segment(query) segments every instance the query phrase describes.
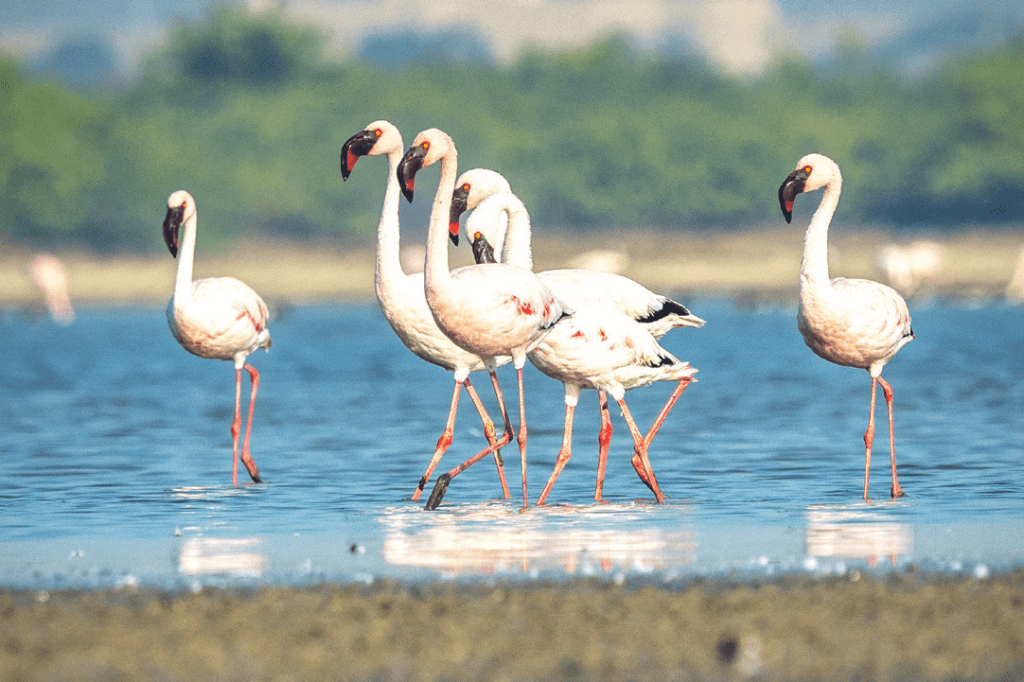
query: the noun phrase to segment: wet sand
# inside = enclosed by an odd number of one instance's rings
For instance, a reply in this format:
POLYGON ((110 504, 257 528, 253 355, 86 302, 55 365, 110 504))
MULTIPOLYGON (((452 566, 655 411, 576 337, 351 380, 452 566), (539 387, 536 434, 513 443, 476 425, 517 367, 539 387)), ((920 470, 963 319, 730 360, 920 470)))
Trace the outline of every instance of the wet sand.
POLYGON ((196 593, 128 589, 66 592, 0 591, 0 679, 61 681, 122 680, 783 680, 1016 680, 1024 678, 1024 569, 985 578, 924 574, 911 570, 885 575, 850 573, 842 577, 816 578, 797 576, 755 580, 699 579, 671 585, 584 579, 553 583, 406 583, 386 581, 372 586, 327 584, 305 587, 206 589, 196 593))

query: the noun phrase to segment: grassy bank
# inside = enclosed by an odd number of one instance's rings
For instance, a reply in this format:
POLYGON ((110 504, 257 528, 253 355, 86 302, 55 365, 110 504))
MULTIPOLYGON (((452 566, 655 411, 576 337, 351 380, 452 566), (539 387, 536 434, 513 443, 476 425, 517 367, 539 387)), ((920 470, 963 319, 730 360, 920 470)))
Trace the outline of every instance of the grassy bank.
MULTIPOLYGON (((623 273, 655 290, 687 296, 717 296, 788 301, 795 300, 803 237, 801 228, 771 228, 710 234, 645 230, 536 236, 534 250, 537 270, 580 265, 584 255, 614 255, 623 273)), ((233 275, 247 282, 269 301, 297 303, 373 299, 373 244, 368 242, 343 249, 334 244, 304 244, 251 240, 212 252, 199 246, 195 276, 233 275)), ((833 230, 830 253, 833 275, 888 280, 879 263, 880 250, 887 244, 926 239, 941 246, 942 262, 935 274, 923 283, 921 293, 950 297, 1001 296, 1016 269, 1024 242, 1024 228, 907 235, 893 230, 833 230)), ((70 297, 78 305, 165 305, 173 287, 175 261, 165 252, 143 257, 102 257, 81 253, 57 253, 67 266, 70 297)), ((6 249, 0 256, 0 307, 27 305, 41 299, 25 271, 31 253, 6 249)), ((453 266, 469 263, 468 247, 451 250, 453 266)), ((406 248, 410 268, 421 264, 422 247, 406 248)))

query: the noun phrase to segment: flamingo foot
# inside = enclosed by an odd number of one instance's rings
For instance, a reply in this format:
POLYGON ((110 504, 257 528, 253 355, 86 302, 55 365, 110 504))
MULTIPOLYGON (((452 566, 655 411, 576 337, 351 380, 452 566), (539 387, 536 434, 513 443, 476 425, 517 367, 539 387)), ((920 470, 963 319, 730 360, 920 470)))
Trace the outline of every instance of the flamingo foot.
POLYGON ((448 472, 439 476, 435 484, 435 486, 426 504, 425 509, 430 510, 436 509, 440 504, 447 490, 451 477, 448 472))
POLYGON ((899 487, 897 486, 892 489, 891 494, 892 499, 897 499, 901 497, 905 497, 908 495, 899 487))
POLYGON ((242 462, 246 468, 250 476, 255 483, 263 483, 257 467, 253 459, 247 452, 243 452, 241 459, 242 462))

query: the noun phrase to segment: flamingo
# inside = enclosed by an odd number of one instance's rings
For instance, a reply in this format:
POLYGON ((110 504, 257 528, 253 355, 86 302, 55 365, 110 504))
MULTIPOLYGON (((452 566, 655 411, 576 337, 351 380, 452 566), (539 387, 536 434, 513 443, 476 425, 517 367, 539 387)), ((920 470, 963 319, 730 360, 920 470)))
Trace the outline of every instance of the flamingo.
MULTIPOLYGON (((527 432, 522 377, 527 352, 535 346, 560 318, 572 313, 532 271, 512 265, 497 263, 467 266, 450 272, 445 236, 457 171, 457 151, 451 138, 440 129, 432 128, 419 133, 399 164, 398 175, 404 196, 412 202, 417 171, 439 161, 441 165, 441 176, 430 217, 424 270, 425 297, 439 328, 460 347, 481 357, 491 377, 502 413, 506 434, 497 442, 503 445, 511 440, 513 429, 504 405, 496 375, 496 358, 510 354, 517 374, 521 426, 515 435, 520 452, 524 509, 528 505, 526 460, 527 432)), ((496 448, 496 443, 438 478, 427 504, 429 510, 437 507, 453 477, 496 448)), ((449 235, 456 244, 459 235, 456 231, 449 235)))
POLYGON ((268 309, 262 298, 246 284, 232 277, 207 278, 193 281, 192 277, 197 228, 197 214, 195 200, 187 191, 178 190, 169 197, 163 228, 164 240, 172 256, 179 258, 174 291, 166 310, 169 327, 174 337, 185 350, 200 357, 233 361, 236 370, 235 393, 235 411, 231 429, 233 440, 233 459, 232 484, 237 485, 240 425, 241 373, 243 368, 250 374, 251 390, 244 442, 241 453, 241 459, 254 482, 262 482, 257 467, 250 454, 250 439, 254 405, 259 384, 259 372, 247 362, 247 356, 260 347, 268 351, 272 344, 268 326, 268 309), (184 234, 179 241, 181 225, 184 224, 184 234))
POLYGON ((865 448, 864 499, 869 500, 870 463, 875 430, 874 417, 877 386, 881 386, 888 410, 891 469, 891 495, 893 499, 905 495, 898 482, 895 456, 893 394, 890 384, 881 377, 883 367, 906 344, 914 339, 907 303, 895 290, 877 282, 863 279, 829 278, 827 255, 827 232, 841 193, 842 178, 837 162, 820 154, 807 154, 779 188, 779 200, 785 220, 790 223, 795 198, 798 194, 824 188, 822 199, 807 228, 801 269, 798 326, 808 347, 819 356, 833 363, 867 370, 871 378, 869 423, 864 436, 865 448))
MULTIPOLYGON (((541 271, 538 275, 568 305, 591 303, 613 307, 640 323, 657 339, 677 327, 701 327, 706 322, 691 313, 683 304, 648 289, 632 279, 613 273, 576 268, 541 271)), ((475 168, 464 172, 456 183, 450 213, 450 230, 455 234, 459 229, 459 220, 463 213, 474 208, 484 199, 498 192, 511 192, 510 185, 505 177, 493 170, 482 168, 475 168)), ((517 264, 532 270, 531 241, 529 215, 519 226, 521 233, 509 234, 507 243, 504 235, 509 219, 504 211, 493 224, 489 220, 480 222, 490 245, 504 245, 504 250, 521 251, 517 264)))
POLYGON ((66 270, 62 261, 54 255, 47 253, 39 253, 31 260, 28 267, 29 276, 44 296, 44 303, 53 320, 59 325, 64 326, 71 324, 75 317, 75 312, 68 294, 68 279, 66 270))
MULTIPOLYGON (((601 410, 600 448, 595 500, 602 501, 603 483, 612 428, 608 413, 607 394, 611 394, 620 408, 634 441, 633 465, 641 479, 652 491, 659 503, 664 499, 648 459, 648 447, 669 412, 697 371, 662 348, 648 327, 608 303, 608 291, 600 287, 608 281, 600 277, 591 299, 585 295, 587 274, 604 275, 582 270, 568 272, 577 276, 548 279, 544 276, 558 271, 546 271, 538 274, 562 300, 568 300, 576 312, 559 322, 527 356, 533 365, 547 375, 563 383, 566 409, 562 443, 553 472, 538 501, 542 506, 559 475, 571 457, 572 431, 574 412, 582 389, 598 390, 601 410), (642 437, 624 399, 625 391, 650 384, 660 380, 676 380, 677 385, 648 435, 642 437), (569 281, 571 295, 564 298, 559 285, 569 281)), ((466 231, 472 235, 474 255, 478 260, 493 261, 493 248, 487 235, 496 232, 495 243, 504 245, 505 261, 527 268, 532 265, 529 216, 521 201, 512 192, 499 192, 482 200, 467 220, 466 231)), ((705 322, 687 312, 693 326, 700 326, 705 322)), ((634 281, 619 278, 639 287, 634 281)))
MULTIPOLYGON (((393 124, 384 119, 371 123, 344 143, 341 153, 341 171, 343 179, 347 180, 359 157, 366 155, 385 155, 389 164, 384 203, 379 222, 375 275, 375 286, 378 302, 385 317, 401 341, 418 357, 454 373, 454 388, 448 417, 444 431, 438 440, 434 453, 412 496, 412 500, 418 500, 438 463, 452 443, 460 389, 464 385, 482 420, 486 437, 491 445, 495 444, 494 426, 469 378, 469 372, 485 370, 484 363, 479 357, 460 348, 441 332, 434 320, 425 298, 423 273, 405 274, 400 263, 400 237, 399 214, 400 190, 396 171, 405 149, 401 134, 393 124)), ((497 449, 494 453, 504 498, 510 497, 500 453, 497 449)), ((496 367, 505 364, 512 358, 506 356, 495 359, 496 367)))

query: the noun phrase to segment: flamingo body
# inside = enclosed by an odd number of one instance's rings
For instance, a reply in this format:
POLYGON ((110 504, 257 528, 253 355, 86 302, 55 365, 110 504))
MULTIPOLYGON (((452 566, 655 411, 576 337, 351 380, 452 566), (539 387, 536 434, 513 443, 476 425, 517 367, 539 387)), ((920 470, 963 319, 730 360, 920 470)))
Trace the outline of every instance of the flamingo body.
POLYGON ((171 254, 179 259, 174 292, 167 308, 167 320, 173 336, 185 350, 199 357, 232 361, 236 370, 235 415, 232 423, 233 449, 232 483, 236 485, 239 456, 255 482, 262 481, 249 450, 253 412, 259 381, 259 372, 247 362, 247 357, 258 348, 269 349, 272 343, 268 326, 269 316, 266 304, 254 290, 239 280, 231 277, 207 278, 193 281, 192 276, 197 228, 197 214, 195 200, 188 192, 179 189, 169 197, 163 228, 165 242, 171 254), (241 369, 249 373, 252 385, 244 444, 239 455, 241 369))
POLYGON ((842 177, 838 165, 831 159, 820 154, 805 155, 779 188, 779 201, 785 219, 790 223, 795 197, 801 193, 823 189, 822 199, 807 228, 800 277, 800 302, 798 312, 798 326, 806 344, 819 356, 835 364, 866 369, 872 380, 868 429, 864 434, 865 450, 864 500, 869 499, 870 462, 874 435, 874 414, 876 386, 882 386, 888 409, 892 482, 891 497, 896 498, 905 495, 897 480, 891 386, 881 377, 883 367, 900 349, 914 338, 909 310, 903 298, 892 288, 874 281, 862 279, 830 278, 828 272, 827 233, 841 193, 842 177))

